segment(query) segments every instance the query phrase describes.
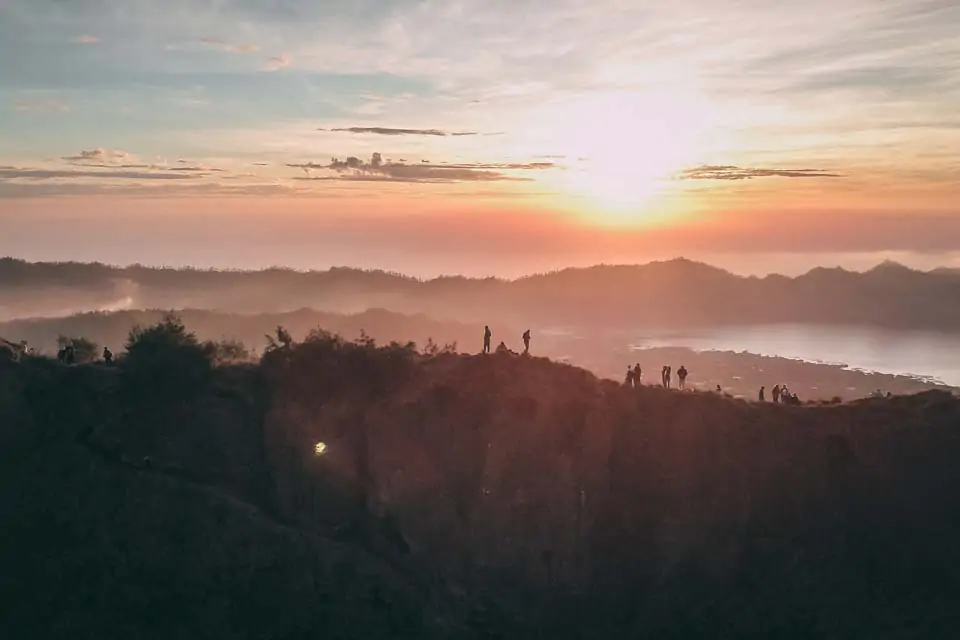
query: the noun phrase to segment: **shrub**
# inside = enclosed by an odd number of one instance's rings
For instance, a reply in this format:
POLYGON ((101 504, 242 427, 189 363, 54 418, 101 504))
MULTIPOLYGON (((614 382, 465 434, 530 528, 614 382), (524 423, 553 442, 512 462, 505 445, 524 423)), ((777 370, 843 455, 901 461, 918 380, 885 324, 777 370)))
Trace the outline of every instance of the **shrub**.
POLYGON ((213 343, 200 343, 194 333, 188 332, 179 317, 168 313, 160 322, 147 328, 135 327, 131 331, 125 346, 127 356, 122 360, 133 387, 149 393, 175 392, 189 395, 193 392, 202 389, 209 380, 216 351, 213 343))
POLYGON ((218 365, 229 364, 234 364, 253 361, 253 357, 250 351, 241 340, 226 339, 221 341, 212 341, 204 343, 204 347, 211 352, 214 363, 218 365))
POLYGON ((63 349, 72 345, 74 352, 74 362, 78 364, 88 363, 98 361, 100 354, 100 346, 95 342, 89 339, 81 337, 71 337, 59 335, 57 339, 58 349, 63 349))

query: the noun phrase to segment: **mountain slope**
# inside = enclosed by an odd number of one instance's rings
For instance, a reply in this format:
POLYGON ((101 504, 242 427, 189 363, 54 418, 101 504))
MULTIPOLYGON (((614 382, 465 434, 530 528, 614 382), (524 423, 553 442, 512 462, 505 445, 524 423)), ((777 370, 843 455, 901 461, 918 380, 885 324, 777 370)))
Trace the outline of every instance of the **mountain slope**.
POLYGON ((948 638, 960 622, 954 602, 960 593, 959 498, 960 401, 943 392, 827 407, 772 406, 655 388, 629 389, 574 367, 512 355, 423 357, 404 349, 320 337, 268 353, 258 366, 222 367, 186 395, 177 384, 190 372, 166 370, 145 389, 134 365, 65 367, 33 358, 0 371, 0 513, 8 525, 0 533, 4 562, 5 638, 70 630, 84 638, 121 629, 126 636, 355 637, 548 637, 948 638))

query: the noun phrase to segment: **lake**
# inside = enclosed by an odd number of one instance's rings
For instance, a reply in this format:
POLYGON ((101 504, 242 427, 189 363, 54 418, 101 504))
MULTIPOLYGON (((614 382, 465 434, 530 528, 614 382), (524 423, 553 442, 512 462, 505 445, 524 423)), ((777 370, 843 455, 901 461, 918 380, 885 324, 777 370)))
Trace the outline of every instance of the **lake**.
POLYGON ((937 381, 953 386, 960 386, 960 336, 931 332, 890 330, 868 327, 801 325, 760 325, 756 326, 737 326, 670 332, 648 332, 638 337, 632 344, 640 348, 665 347, 687 347, 695 350, 742 351, 768 356, 777 356, 815 362, 847 365, 851 368, 882 373, 908 375, 937 381))

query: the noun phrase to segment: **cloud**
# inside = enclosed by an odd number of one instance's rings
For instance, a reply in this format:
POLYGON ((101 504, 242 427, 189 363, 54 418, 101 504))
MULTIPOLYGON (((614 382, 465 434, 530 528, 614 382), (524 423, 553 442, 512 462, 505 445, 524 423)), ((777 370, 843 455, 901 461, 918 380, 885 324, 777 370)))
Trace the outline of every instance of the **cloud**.
POLYGON ((89 150, 81 150, 78 155, 70 156, 64 156, 61 159, 70 164, 79 165, 112 166, 123 164, 128 165, 136 160, 135 156, 122 150, 98 148, 89 150))
POLYGON ((0 167, 0 180, 21 179, 46 180, 53 179, 100 178, 107 178, 159 180, 173 180, 190 179, 195 176, 166 172, 137 171, 120 169, 105 171, 58 169, 40 169, 9 167, 0 167))
POLYGON ((9 199, 58 197, 94 195, 106 195, 136 197, 164 197, 217 196, 263 196, 296 194, 296 190, 283 185, 273 184, 226 185, 217 183, 157 182, 150 184, 115 184, 72 181, 68 182, 10 182, 0 179, 0 198, 9 199))
POLYGON ((767 177, 810 178, 830 178, 845 177, 840 174, 827 172, 821 169, 779 169, 757 168, 743 168, 732 165, 703 165, 681 171, 677 177, 682 180, 740 180, 767 177))
POLYGON ((33 101, 16 101, 13 106, 17 111, 24 112, 44 113, 55 112, 65 113, 70 110, 69 105, 63 102, 55 100, 37 100, 33 101))
POLYGON ((72 42, 80 44, 95 44, 101 42, 100 38, 89 34, 85 34, 80 36, 73 39, 72 42))
POLYGON ((199 39, 201 43, 215 47, 227 52, 234 53, 252 53, 260 50, 259 45, 246 43, 242 44, 233 44, 220 39, 207 37, 199 39))
POLYGON ((384 162, 380 153, 374 153, 368 163, 354 156, 342 160, 335 158, 328 164, 320 164, 312 162, 287 164, 288 167, 301 169, 307 175, 297 180, 347 180, 428 183, 447 183, 481 181, 529 181, 529 178, 510 175, 504 171, 518 171, 539 170, 555 168, 555 164, 548 162, 520 163, 441 163, 437 164, 424 161, 419 164, 406 164, 402 162, 384 162), (311 174, 313 170, 327 171, 335 174, 316 177, 311 174))
POLYGON ((285 55, 281 55, 268 58, 266 62, 265 70, 270 71, 275 71, 289 66, 292 62, 292 57, 285 55))
POLYGON ((358 134, 372 134, 392 136, 412 135, 417 136, 435 136, 439 137, 454 136, 474 136, 480 134, 471 131, 463 132, 448 132, 436 129, 415 129, 399 128, 377 127, 351 127, 347 128, 318 129, 321 131, 342 132, 346 132, 358 134))
POLYGON ((201 173, 222 172, 226 171, 224 169, 196 166, 184 166, 180 167, 172 167, 166 170, 174 172, 186 172, 201 173))

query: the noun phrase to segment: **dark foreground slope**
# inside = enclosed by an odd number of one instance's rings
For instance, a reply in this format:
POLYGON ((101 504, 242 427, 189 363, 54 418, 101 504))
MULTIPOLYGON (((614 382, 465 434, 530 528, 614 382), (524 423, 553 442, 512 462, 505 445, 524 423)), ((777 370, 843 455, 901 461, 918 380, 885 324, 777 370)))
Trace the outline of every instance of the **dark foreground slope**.
POLYGON ((58 632, 75 637, 532 637, 539 632, 555 638, 631 637, 738 638, 955 637, 960 569, 960 403, 943 392, 831 407, 761 406, 705 394, 628 389, 546 360, 508 356, 418 356, 403 348, 377 349, 323 338, 272 352, 256 367, 217 369, 187 394, 153 377, 147 394, 133 368, 61 367, 31 360, 0 371, 0 536, 2 637, 42 637, 58 632), (317 442, 328 445, 324 456, 314 455, 317 442))
POLYGON ((194 418, 170 423, 166 439, 158 440, 124 419, 126 409, 116 397, 116 372, 92 368, 54 368, 34 363, 35 371, 0 372, 0 638, 359 638, 435 637, 443 622, 432 619, 425 597, 392 568, 354 544, 344 544, 318 532, 291 527, 261 504, 255 424, 245 420, 246 406, 210 397, 194 418))

